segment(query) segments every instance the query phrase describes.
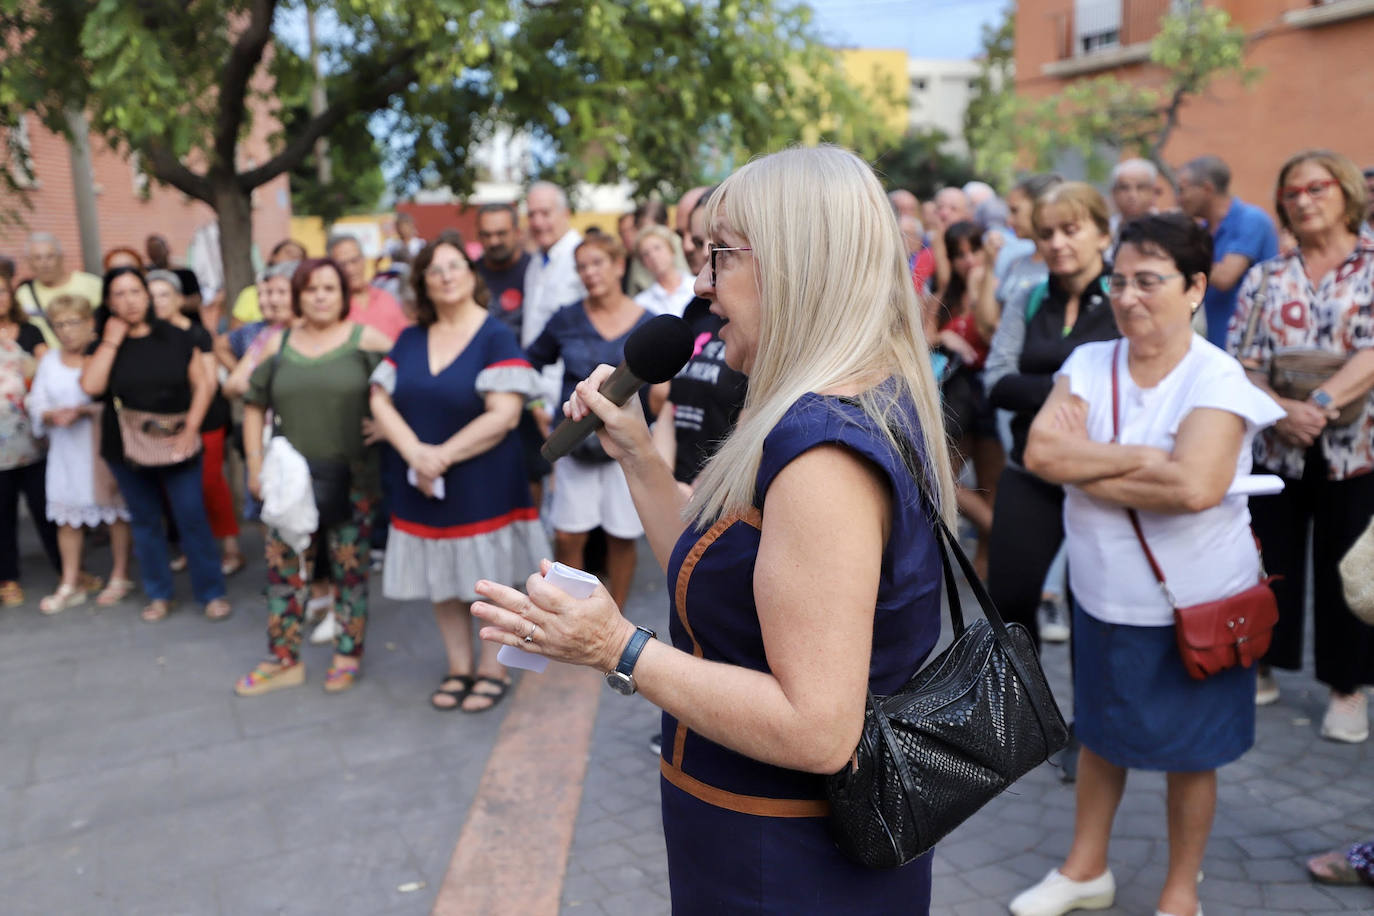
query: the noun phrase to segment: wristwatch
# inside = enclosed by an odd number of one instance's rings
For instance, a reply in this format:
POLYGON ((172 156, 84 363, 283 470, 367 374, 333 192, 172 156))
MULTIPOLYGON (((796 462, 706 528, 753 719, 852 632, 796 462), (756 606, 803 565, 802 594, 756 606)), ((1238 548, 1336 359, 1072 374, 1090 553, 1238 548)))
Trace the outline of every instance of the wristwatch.
POLYGON ((1333 405, 1333 399, 1331 395, 1321 388, 1317 388, 1310 393, 1309 398, 1315 405, 1324 410, 1330 409, 1333 405))
POLYGON ((655 638, 656 634, 653 630, 637 625, 636 629, 624 651, 616 668, 605 675, 606 684, 621 695, 630 696, 637 692, 633 676, 633 670, 644 647, 650 639, 655 638))

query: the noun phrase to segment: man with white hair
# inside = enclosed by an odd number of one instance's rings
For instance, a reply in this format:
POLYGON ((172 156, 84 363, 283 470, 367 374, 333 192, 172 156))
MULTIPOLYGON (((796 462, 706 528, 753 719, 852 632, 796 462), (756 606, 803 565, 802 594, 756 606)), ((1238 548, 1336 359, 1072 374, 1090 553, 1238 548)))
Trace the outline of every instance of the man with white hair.
MULTIPOLYGON (((576 272, 574 252, 582 240, 582 235, 570 226, 571 211, 566 193, 554 183, 540 181, 531 185, 526 194, 526 207, 529 236, 539 250, 531 257, 525 278, 524 309, 522 320, 521 344, 527 347, 541 334, 550 317, 560 308, 584 298, 586 291, 576 272)), ((545 428, 558 410, 562 385, 562 361, 543 369, 546 408, 535 416, 545 428)))
POLYGON ((962 189, 972 209, 976 213, 978 208, 986 202, 996 198, 996 192, 988 183, 978 180, 966 182, 962 189))
POLYGON ((933 198, 936 212, 939 220, 939 227, 926 227, 933 232, 941 232, 958 222, 974 220, 974 211, 968 195, 965 191, 957 187, 946 187, 940 189, 933 198))
POLYGON ((1118 163, 1113 167, 1110 177, 1110 192, 1115 213, 1111 219, 1111 232, 1114 240, 1122 223, 1155 212, 1159 194, 1158 187, 1159 172, 1154 163, 1142 158, 1129 158, 1118 163))
POLYGON ((55 335, 46 321, 46 307, 51 300, 60 295, 71 294, 82 296, 97 308, 101 303, 101 279, 93 274, 66 268, 62 249, 56 236, 47 232, 34 232, 28 239, 26 250, 27 263, 33 278, 20 284, 15 291, 16 298, 32 323, 40 329, 51 348, 59 345, 55 335))

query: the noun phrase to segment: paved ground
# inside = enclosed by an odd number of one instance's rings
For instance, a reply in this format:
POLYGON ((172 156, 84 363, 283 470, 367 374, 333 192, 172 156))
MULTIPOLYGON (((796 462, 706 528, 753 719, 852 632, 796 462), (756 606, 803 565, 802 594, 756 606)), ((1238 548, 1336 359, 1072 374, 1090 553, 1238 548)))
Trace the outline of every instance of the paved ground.
MULTIPOLYGON (((309 685, 246 701, 232 696, 230 686, 263 652, 259 567, 233 580, 234 619, 211 625, 188 605, 161 625, 139 623, 136 602, 101 612, 85 606, 45 619, 35 601, 52 582, 28 542, 30 604, 0 613, 0 735, 0 912, 22 914, 428 913, 436 898, 505 719, 525 693, 487 715, 438 714, 425 704, 444 662, 426 606, 377 601, 369 631, 366 676, 350 693, 330 697, 320 690, 328 650, 308 649, 309 685)), ((1374 912, 1374 889, 1329 890, 1311 885, 1302 869, 1303 856, 1374 832, 1374 750, 1321 742, 1314 733, 1324 699, 1307 674, 1283 677, 1284 699, 1261 712, 1256 749, 1222 773, 1222 799, 1201 893, 1209 915, 1374 912)), ((646 702, 602 693, 588 752, 589 760, 561 889, 562 914, 667 914, 666 874, 657 800, 657 763, 645 747, 658 719, 646 702)), ((936 852, 935 913, 1002 914, 1009 898, 1053 866, 1066 847, 1072 819, 1073 792, 1044 766, 955 832, 936 852)), ((1133 775, 1117 826, 1112 857, 1120 888, 1115 914, 1151 913, 1165 863, 1162 778, 1133 775)), ((666 624, 666 593, 646 551, 630 612, 637 621, 661 628, 666 624)), ((1066 652, 1051 648, 1046 663, 1058 688, 1066 685, 1066 652)), ((530 841, 549 826, 537 820, 519 827, 530 841)))

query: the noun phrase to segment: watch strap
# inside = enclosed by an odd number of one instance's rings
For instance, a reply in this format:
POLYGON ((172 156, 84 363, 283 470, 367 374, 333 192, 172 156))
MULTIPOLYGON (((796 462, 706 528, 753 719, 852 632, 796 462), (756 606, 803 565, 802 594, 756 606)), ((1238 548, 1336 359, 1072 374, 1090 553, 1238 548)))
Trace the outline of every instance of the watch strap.
POLYGON ((631 676, 634 668, 643 649, 649 640, 657 636, 653 630, 637 625, 635 631, 623 652, 615 671, 624 676, 631 676))

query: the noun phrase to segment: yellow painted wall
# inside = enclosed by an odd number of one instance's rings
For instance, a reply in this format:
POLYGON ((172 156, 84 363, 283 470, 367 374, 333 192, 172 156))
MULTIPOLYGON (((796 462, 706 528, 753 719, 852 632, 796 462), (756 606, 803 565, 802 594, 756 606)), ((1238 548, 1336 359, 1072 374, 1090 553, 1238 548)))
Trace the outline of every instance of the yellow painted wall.
POLYGON ((842 49, 838 52, 841 65, 848 82, 870 96, 877 111, 891 130, 900 135, 906 131, 909 121, 909 84, 907 51, 899 49, 866 49, 842 49))

